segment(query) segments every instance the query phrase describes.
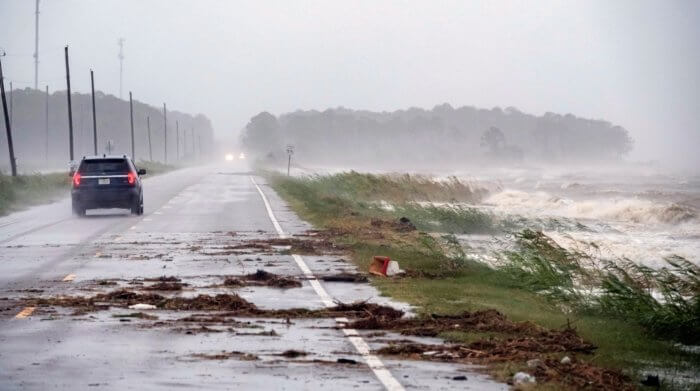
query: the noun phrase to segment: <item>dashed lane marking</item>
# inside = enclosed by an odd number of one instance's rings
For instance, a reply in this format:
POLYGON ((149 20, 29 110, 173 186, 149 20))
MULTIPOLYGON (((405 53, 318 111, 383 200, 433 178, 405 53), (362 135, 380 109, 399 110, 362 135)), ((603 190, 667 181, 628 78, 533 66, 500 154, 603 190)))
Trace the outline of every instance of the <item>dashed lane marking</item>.
POLYGON ((149 222, 153 220, 150 218, 145 218, 141 220, 144 222, 149 222))
POLYGON ((62 281, 65 282, 71 282, 75 279, 76 275, 74 274, 69 274, 65 276, 62 281))
POLYGON ((156 215, 161 215, 164 213, 157 211, 152 214, 156 215))
POLYGON ((28 317, 35 311, 36 307, 26 307, 16 315, 15 316, 16 319, 23 319, 28 317))
MULTIPOLYGON (((378 379, 387 390, 394 391, 404 391, 403 387, 396 379, 377 356, 372 354, 368 345, 355 329, 342 328, 344 334, 363 358, 378 379)), ((332 298, 318 280, 300 255, 292 254, 294 261, 306 276, 309 282, 326 307, 334 307, 335 304, 332 298)), ((260 195, 263 201, 269 217, 273 224, 280 238, 287 238, 288 236, 282 229, 273 212, 270 204, 266 196, 252 176, 250 178, 260 195)), ((348 322, 348 318, 336 318, 336 322, 341 326, 345 326, 348 322)))

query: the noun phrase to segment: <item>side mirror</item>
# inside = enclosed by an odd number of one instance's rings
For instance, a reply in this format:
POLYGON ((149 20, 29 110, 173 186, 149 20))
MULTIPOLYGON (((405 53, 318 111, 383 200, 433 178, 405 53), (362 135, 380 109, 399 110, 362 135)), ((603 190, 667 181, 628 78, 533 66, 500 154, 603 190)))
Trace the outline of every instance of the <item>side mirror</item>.
POLYGON ((146 169, 140 168, 137 172, 139 176, 144 175, 146 175, 147 172, 146 169))
POLYGON ((77 170, 78 168, 78 162, 77 162, 73 160, 69 162, 69 176, 72 177, 77 170))

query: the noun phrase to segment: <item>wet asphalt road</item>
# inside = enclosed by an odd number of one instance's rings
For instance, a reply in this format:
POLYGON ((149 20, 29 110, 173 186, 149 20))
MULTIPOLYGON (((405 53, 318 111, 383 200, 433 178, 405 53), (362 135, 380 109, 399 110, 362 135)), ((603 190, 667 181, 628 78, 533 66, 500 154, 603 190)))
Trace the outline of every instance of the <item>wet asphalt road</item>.
MULTIPOLYGON (((239 164, 184 169, 145 180, 144 216, 132 216, 118 210, 88 212, 87 218, 72 217, 69 199, 0 218, 0 390, 91 389, 139 390, 206 389, 408 389, 501 389, 506 388, 466 365, 399 360, 367 354, 363 346, 373 351, 402 336, 365 331, 354 332, 339 328, 335 319, 241 319, 232 327, 181 324, 176 321, 187 313, 161 310, 146 311, 159 320, 118 317, 135 311, 121 308, 78 314, 63 308, 26 309, 22 298, 67 295, 92 295, 118 288, 139 289, 134 281, 173 275, 189 286, 176 294, 189 297, 201 294, 236 293, 263 309, 322 308, 331 300, 346 302, 367 300, 407 310, 407 306, 384 299, 368 284, 319 282, 312 277, 354 270, 339 253, 297 257, 277 252, 228 253, 222 250, 235 243, 278 237, 281 230, 288 235, 301 234, 312 227, 295 216, 261 178, 254 178, 261 190, 239 164), (259 269, 277 274, 304 278, 301 288, 242 287, 235 289, 214 286, 223 276, 249 274, 259 269), (287 359, 278 354, 290 349, 306 352, 305 356, 287 359), (223 351, 241 351, 239 356, 211 359, 223 351), (354 360, 358 364, 337 364, 339 358, 354 360), (469 380, 457 381, 452 378, 465 374, 469 380), (269 200, 269 212, 260 192, 269 200)), ((412 339, 421 342, 438 343, 437 339, 412 339)))

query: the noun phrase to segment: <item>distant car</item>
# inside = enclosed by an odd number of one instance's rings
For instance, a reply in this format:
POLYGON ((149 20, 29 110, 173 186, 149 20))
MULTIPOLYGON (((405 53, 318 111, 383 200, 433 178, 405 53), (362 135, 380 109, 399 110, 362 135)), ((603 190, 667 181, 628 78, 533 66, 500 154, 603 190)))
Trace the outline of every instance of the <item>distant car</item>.
POLYGON ((84 216, 87 209, 104 208, 129 208, 132 214, 142 215, 144 210, 143 201, 143 190, 140 176, 147 174, 145 169, 137 169, 132 160, 125 155, 121 156, 102 156, 83 157, 77 169, 72 175, 72 188, 71 192, 73 212, 79 216, 84 216))

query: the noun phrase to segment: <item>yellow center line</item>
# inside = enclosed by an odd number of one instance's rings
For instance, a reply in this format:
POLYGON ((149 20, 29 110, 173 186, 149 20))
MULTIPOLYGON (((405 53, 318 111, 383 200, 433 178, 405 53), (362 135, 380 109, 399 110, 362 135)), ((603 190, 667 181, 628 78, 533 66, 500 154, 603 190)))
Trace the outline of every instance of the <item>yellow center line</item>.
POLYGON ((75 279, 76 275, 74 274, 69 274, 65 276, 62 281, 67 282, 71 282, 75 279))
POLYGON ((15 316, 16 319, 23 319, 28 317, 35 311, 36 307, 33 307, 29 306, 31 307, 26 307, 15 316))

